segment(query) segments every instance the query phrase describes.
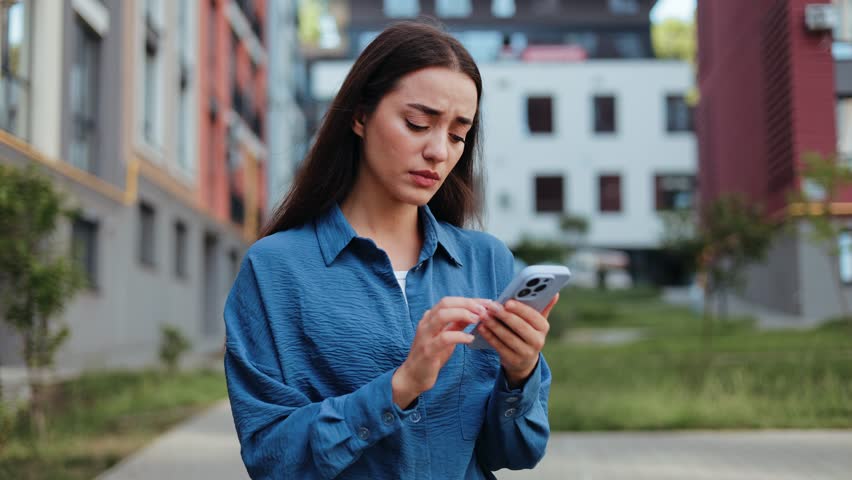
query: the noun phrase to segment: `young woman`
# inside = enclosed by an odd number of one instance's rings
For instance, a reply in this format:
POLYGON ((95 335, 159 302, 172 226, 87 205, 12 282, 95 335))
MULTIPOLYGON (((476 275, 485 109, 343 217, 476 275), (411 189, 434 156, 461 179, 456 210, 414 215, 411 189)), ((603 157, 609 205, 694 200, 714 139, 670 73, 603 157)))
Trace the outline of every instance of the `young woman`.
POLYGON ((253 478, 492 479, 491 470, 532 468, 543 456, 549 434, 547 411, 550 372, 540 352, 549 328, 546 317, 556 300, 542 313, 514 301, 504 307, 492 302, 513 277, 513 257, 504 244, 487 234, 462 228, 477 215, 480 184, 476 166, 481 78, 474 61, 458 41, 434 26, 402 22, 383 31, 357 59, 328 112, 297 179, 260 240, 249 249, 224 309, 227 335, 225 364, 231 405, 246 467, 253 478), (474 338, 464 329, 476 322, 493 349, 476 351, 465 346, 474 338))

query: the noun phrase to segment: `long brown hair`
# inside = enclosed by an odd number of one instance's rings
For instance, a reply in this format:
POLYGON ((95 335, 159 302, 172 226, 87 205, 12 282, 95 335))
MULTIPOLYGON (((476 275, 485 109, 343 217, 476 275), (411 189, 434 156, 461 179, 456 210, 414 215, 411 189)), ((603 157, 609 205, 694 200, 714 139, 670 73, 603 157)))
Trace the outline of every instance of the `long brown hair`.
POLYGON ((481 223, 481 179, 476 160, 480 155, 478 137, 480 121, 479 104, 482 91, 482 82, 478 68, 467 50, 453 37, 436 26, 419 22, 400 22, 384 30, 363 52, 355 62, 325 116, 314 143, 310 149, 290 189, 262 231, 261 237, 299 226, 324 212, 336 202, 342 202, 352 189, 358 172, 361 152, 361 138, 352 131, 353 120, 356 114, 370 116, 382 98, 395 87, 400 78, 414 71, 429 67, 444 67, 466 74, 474 81, 477 91, 477 110, 471 127, 466 136, 465 148, 459 161, 428 205, 436 218, 461 227, 473 221, 481 223))

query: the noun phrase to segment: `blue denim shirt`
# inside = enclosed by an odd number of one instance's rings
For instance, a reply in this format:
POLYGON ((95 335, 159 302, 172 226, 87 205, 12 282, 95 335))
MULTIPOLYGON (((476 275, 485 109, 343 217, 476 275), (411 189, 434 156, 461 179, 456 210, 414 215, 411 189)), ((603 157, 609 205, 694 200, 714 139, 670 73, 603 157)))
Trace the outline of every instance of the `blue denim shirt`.
POLYGON ((227 334, 225 361, 228 390, 244 463, 252 478, 281 478, 458 479, 494 478, 491 470, 532 468, 543 457, 549 434, 547 404, 551 377, 543 356, 522 389, 509 390, 496 352, 458 346, 438 376, 437 383, 405 411, 392 402, 391 376, 406 358, 418 323, 425 311, 446 296, 496 298, 513 275, 513 256, 503 243, 488 234, 462 229, 437 221, 426 206, 419 211, 425 241, 416 266, 407 273, 406 302, 387 255, 371 240, 357 236, 337 205, 311 223, 261 239, 249 249, 227 301, 224 314, 227 334))

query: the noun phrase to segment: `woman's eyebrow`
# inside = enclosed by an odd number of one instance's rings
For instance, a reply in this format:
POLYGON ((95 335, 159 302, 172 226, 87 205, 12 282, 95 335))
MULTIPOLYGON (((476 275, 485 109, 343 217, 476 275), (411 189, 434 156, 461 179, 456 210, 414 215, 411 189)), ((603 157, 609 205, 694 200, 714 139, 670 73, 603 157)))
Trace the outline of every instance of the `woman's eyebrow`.
MULTIPOLYGON (((433 116, 441 116, 444 112, 440 111, 436 109, 422 104, 414 103, 408 103, 407 106, 418 110, 428 115, 433 116)), ((458 116, 455 121, 463 125, 472 125, 472 120, 466 117, 458 116)))

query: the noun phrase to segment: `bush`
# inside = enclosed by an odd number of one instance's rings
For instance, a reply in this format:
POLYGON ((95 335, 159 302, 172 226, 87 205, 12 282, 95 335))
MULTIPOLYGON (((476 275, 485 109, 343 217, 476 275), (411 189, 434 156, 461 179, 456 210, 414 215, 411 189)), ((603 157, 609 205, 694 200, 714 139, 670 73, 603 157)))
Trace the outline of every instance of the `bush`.
POLYGON ((579 323, 590 325, 600 325, 612 323, 619 317, 619 309, 613 304, 607 303, 605 304, 589 304, 576 306, 573 313, 573 318, 579 323))
POLYGON ((187 352, 191 347, 190 342, 177 327, 170 325, 163 325, 161 328, 161 338, 159 354, 161 363, 170 371, 175 371, 183 354, 187 352))
POLYGON ((552 241, 538 240, 525 237, 517 244, 513 250, 513 255, 530 265, 545 263, 563 263, 565 255, 567 252, 566 246, 552 241))

